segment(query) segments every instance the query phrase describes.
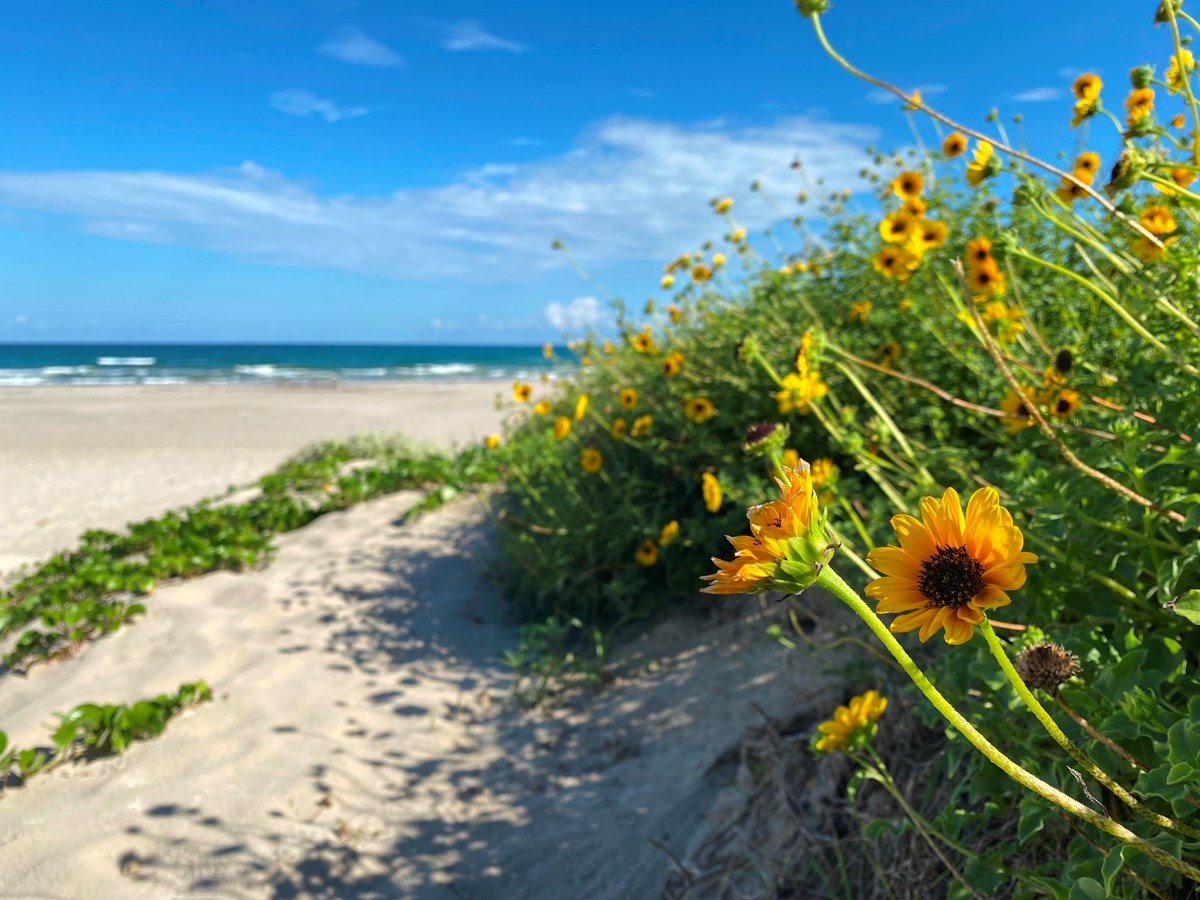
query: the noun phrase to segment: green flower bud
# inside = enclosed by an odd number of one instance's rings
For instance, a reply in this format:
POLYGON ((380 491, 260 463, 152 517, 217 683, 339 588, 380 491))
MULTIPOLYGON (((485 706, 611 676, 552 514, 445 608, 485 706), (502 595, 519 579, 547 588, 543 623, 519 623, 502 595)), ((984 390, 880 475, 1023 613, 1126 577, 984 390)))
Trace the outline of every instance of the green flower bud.
POLYGON ((1141 89, 1149 87, 1154 74, 1153 68, 1146 65, 1131 68, 1130 75, 1130 82, 1133 89, 1141 89))
POLYGON ((795 0, 795 4, 799 13, 806 18, 826 12, 830 5, 828 0, 795 0))

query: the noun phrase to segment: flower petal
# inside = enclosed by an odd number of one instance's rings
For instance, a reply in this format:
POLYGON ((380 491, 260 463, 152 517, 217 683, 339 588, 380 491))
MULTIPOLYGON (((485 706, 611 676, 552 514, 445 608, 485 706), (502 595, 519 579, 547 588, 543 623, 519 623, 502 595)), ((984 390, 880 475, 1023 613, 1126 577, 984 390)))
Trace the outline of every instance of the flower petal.
POLYGON ((1018 590, 1023 586, 1026 580, 1025 564, 1018 562, 1004 562, 985 570, 983 577, 985 584, 992 585, 1003 590, 1018 590))
POLYGON ((921 608, 930 604, 928 599, 920 591, 910 590, 901 590, 890 592, 880 598, 876 610, 877 614, 893 614, 921 608))
POLYGON ((953 615, 946 620, 944 638, 946 643, 952 645, 960 645, 970 640, 974 633, 974 628, 972 624, 964 620, 958 615, 953 615))
POLYGON ((911 631, 922 626, 925 622, 933 617, 938 610, 934 607, 927 607, 917 611, 899 616, 890 623, 890 630, 894 633, 911 631))
POLYGON ((867 560, 871 566, 886 575, 914 580, 919 571, 921 563, 899 547, 890 546, 875 548, 868 553, 867 560))

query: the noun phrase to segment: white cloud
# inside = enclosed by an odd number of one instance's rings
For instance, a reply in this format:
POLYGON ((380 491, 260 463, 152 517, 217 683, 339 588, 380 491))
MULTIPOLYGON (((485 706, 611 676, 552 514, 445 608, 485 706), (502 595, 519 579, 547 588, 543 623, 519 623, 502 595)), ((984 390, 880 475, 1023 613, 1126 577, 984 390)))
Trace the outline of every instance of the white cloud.
POLYGON ((509 139, 508 144, 514 147, 532 147, 541 146, 542 141, 532 138, 521 136, 520 136, 509 139))
POLYGON ((335 102, 321 98, 306 90, 292 89, 272 93, 270 97, 270 105, 278 111, 295 116, 319 115, 328 122, 334 122, 366 115, 370 110, 364 107, 340 108, 335 102))
MULTIPOLYGON (((901 102, 899 97, 890 91, 879 88, 871 91, 866 95, 866 100, 870 103, 877 105, 897 104, 901 102)), ((919 92, 924 97, 936 96, 944 93, 948 90, 947 86, 938 84, 931 84, 927 85, 920 85, 908 91, 910 94, 914 90, 919 92)))
POLYGON ((641 99, 652 99, 655 97, 655 93, 648 89, 635 87, 627 89, 626 93, 631 96, 641 99))
POLYGON ((556 331, 571 334, 578 334, 595 325, 601 317, 600 303, 592 296, 574 298, 569 304, 551 303, 545 308, 544 314, 546 322, 556 331))
POLYGON ((500 50, 516 54, 524 53, 529 47, 521 43, 502 38, 487 31, 478 21, 466 20, 447 26, 445 37, 442 43, 443 48, 452 51, 500 50))
POLYGON ((1054 87, 1039 87, 1021 91, 1013 96, 1014 102, 1045 102, 1054 101, 1062 98, 1063 94, 1062 90, 1054 87))
POLYGON ((375 67, 399 67, 404 65, 403 58, 386 45, 372 38, 359 28, 345 28, 336 32, 324 43, 318 47, 318 53, 347 63, 375 67))
POLYGON ((690 126, 640 119, 613 118, 594 125, 569 152, 518 165, 483 165, 440 187, 402 188, 377 196, 322 195, 309 186, 250 162, 231 169, 202 174, 143 171, 0 172, 0 207, 74 215, 86 230, 121 239, 173 243, 281 265, 325 267, 410 280, 495 282, 531 280, 538 272, 563 264, 549 246, 558 237, 585 263, 668 259, 721 234, 721 224, 708 212, 707 201, 714 195, 737 195, 739 222, 751 230, 764 227, 778 217, 771 207, 746 191, 751 180, 760 179, 766 193, 787 197, 801 187, 788 162, 799 155, 810 178, 822 178, 829 190, 855 187, 865 157, 860 148, 878 137, 874 129, 803 118, 781 118, 772 125, 740 128, 711 123, 690 126))

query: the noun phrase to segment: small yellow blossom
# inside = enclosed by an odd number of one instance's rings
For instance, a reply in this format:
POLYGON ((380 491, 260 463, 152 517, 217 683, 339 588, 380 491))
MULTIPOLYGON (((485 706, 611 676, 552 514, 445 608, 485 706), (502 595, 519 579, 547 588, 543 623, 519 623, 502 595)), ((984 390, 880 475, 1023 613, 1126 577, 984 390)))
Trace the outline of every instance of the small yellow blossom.
POLYGON ((673 275, 668 274, 663 276, 660 281, 660 285, 661 289, 666 290, 670 289, 675 284, 675 279, 673 275))
POLYGON ((788 468, 798 468, 800 461, 799 452, 792 448, 787 448, 782 451, 781 459, 782 465, 788 468))
POLYGON ((927 250, 942 246, 946 241, 948 234, 948 229, 943 222, 932 220, 926 220, 919 223, 912 235, 909 246, 910 254, 919 255, 927 250))
POLYGON ((611 436, 615 439, 619 439, 623 437, 627 430, 627 420, 618 416, 613 422, 611 428, 611 436))
POLYGON ((491 434, 486 437, 484 443, 486 448, 490 450, 494 450, 500 445, 501 441, 500 435, 496 434, 491 434))
POLYGON ((694 267, 691 271, 691 278, 696 283, 702 283, 708 280, 712 277, 712 270, 706 265, 701 264, 694 267))
POLYGON ((1102 87, 1102 80, 1096 75, 1092 73, 1085 73, 1077 78, 1072 86, 1072 92, 1078 100, 1094 100, 1098 98, 1102 87))
POLYGON ((731 208, 734 202, 732 198, 727 197, 714 201, 713 206, 714 211, 718 214, 723 214, 731 208))
POLYGON ((631 410, 637 405, 638 399, 638 393, 636 389, 631 387, 623 388, 619 393, 619 402, 622 408, 626 410, 631 410))
POLYGON ((651 333, 650 326, 645 326, 642 331, 633 337, 631 342, 634 349, 640 353, 651 353, 655 351, 655 345, 651 333))
POLYGON ((695 424, 703 424, 715 416, 717 412, 711 401, 703 397, 693 397, 684 401, 684 411, 687 418, 695 424))
POLYGON ((680 527, 677 520, 672 520, 664 525, 661 530, 658 543, 660 547, 666 547, 678 538, 680 531, 680 527))
POLYGON ((919 220, 915 219, 903 208, 892 212, 883 218, 878 226, 879 232, 884 241, 889 243, 902 244, 906 242, 913 233, 919 220))
POLYGON ((675 304, 670 304, 668 307, 668 313, 670 320, 673 324, 677 324, 682 321, 685 315, 684 310, 675 304))
POLYGON ((924 188, 924 180, 922 175, 915 171, 903 171, 891 183, 891 188, 894 194, 903 201, 919 196, 924 188))
POLYGON ((882 248, 873 260, 873 268, 887 278, 893 278, 901 282, 907 281, 918 266, 920 261, 919 257, 905 248, 890 245, 882 248))
POLYGON ((1188 74, 1196 68, 1196 64, 1193 54, 1188 49, 1182 49, 1181 53, 1173 55, 1164 77, 1170 91, 1175 92, 1183 92, 1184 84, 1188 74))
POLYGON ((886 342, 879 347, 877 351, 882 359, 882 364, 888 368, 894 368, 901 355, 901 348, 898 342, 893 340, 886 342))
POLYGON ((867 318, 872 306, 870 301, 864 300, 853 303, 849 309, 848 318, 849 321, 857 321, 862 324, 866 324, 867 318))
POLYGON ((827 393, 828 387, 820 378, 820 373, 816 369, 803 372, 792 372, 782 378, 782 388, 774 394, 780 414, 787 414, 793 411, 803 415, 811 413, 811 401, 824 397, 827 393))
POLYGON ((615 346, 611 340, 604 340, 602 347, 603 352, 607 355, 613 354, 615 350, 615 346))
POLYGON ((570 433, 572 426, 571 420, 565 416, 560 416, 555 420, 554 429, 554 435, 556 439, 561 440, 565 438, 570 433))
POLYGON ((865 694, 853 697, 846 706, 838 706, 831 719, 818 725, 817 730, 823 736, 814 743, 814 749, 822 753, 827 753, 857 749, 870 741, 876 730, 876 723, 886 708, 887 700, 874 690, 869 690, 865 694))
POLYGON ((603 458, 601 453, 598 449, 592 448, 586 448, 581 452, 580 459, 581 468, 586 472, 590 474, 595 474, 599 472, 603 465, 603 458))
POLYGON ((587 394, 581 394, 576 401, 574 412, 574 416, 575 420, 582 420, 586 413, 588 407, 589 399, 587 394))
POLYGON ((641 437, 648 433, 652 425, 653 420, 651 415, 648 414, 637 417, 634 421, 630 433, 632 437, 636 438, 641 437))
POLYGON ((544 400, 538 402, 533 408, 536 415, 547 415, 551 410, 551 405, 548 401, 544 400))
POLYGON ((545 343, 542 349, 543 356, 548 359, 554 357, 554 351, 553 347, 551 343, 545 343))
POLYGON ((972 293, 975 297, 990 296, 997 297, 1002 295, 1006 288, 1006 278, 993 261, 989 264, 972 268, 969 272, 968 279, 972 293))
POLYGON ((1152 234, 1159 236, 1172 233, 1177 229, 1177 225, 1169 209, 1161 205, 1155 205, 1149 207, 1142 212, 1139 217, 1140 224, 1152 234))
POLYGON ((726 258, 723 253, 717 252, 712 255, 712 265, 714 269, 722 267, 726 264, 726 258))
POLYGON ((704 472, 701 481, 702 494, 706 509, 710 513, 718 512, 722 504, 723 497, 720 482, 712 473, 704 472))
POLYGON ((814 487, 821 487, 830 482, 836 474, 837 469, 831 458, 820 458, 813 461, 810 468, 812 483, 814 487))
POLYGON ((999 405, 1001 410, 1009 416, 1005 421, 1005 429, 1008 434, 1012 435, 1034 424, 1029 411, 1036 402, 1034 392, 1031 388, 1022 386, 1022 395, 1009 388, 999 405))
POLYGON ((652 539, 648 538, 639 546, 635 553, 635 561, 640 565, 648 568, 654 566, 658 560, 658 547, 652 539))
POLYGON ((962 134, 958 132, 953 132, 947 136, 943 142, 942 149, 943 154, 948 158, 954 158, 964 153, 968 145, 968 139, 962 134))
POLYGON ((912 308, 913 302, 910 298, 904 298, 899 303, 897 308, 901 312, 907 312, 912 308))
POLYGON ((664 357, 662 366, 664 375, 671 377, 679 374, 683 367, 684 363, 684 358, 682 353, 675 351, 664 357))
POLYGON ((977 141, 973 154, 973 160, 967 165, 966 180, 970 186, 976 187, 997 170, 997 166, 993 157, 993 148, 991 144, 985 141, 977 141))
POLYGON ((1053 416, 1063 419, 1067 419, 1079 409, 1082 404, 1079 393, 1071 388, 1062 388, 1050 406, 1050 411, 1053 416))
POLYGON ((746 236, 746 230, 742 227, 738 227, 733 231, 729 237, 731 242, 737 244, 745 240, 746 236))
POLYGON ((1130 128, 1149 118, 1153 111, 1155 96, 1153 89, 1149 88, 1131 90, 1125 101, 1125 105, 1127 112, 1127 123, 1130 128))
POLYGON ((518 382, 513 382, 513 398, 516 403, 525 403, 530 397, 533 389, 531 385, 518 382))

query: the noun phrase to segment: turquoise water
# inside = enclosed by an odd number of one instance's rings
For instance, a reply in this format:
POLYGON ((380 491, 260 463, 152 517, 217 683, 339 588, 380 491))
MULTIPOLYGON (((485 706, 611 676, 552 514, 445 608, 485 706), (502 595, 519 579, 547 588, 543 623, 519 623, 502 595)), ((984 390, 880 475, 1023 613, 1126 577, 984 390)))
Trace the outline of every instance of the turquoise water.
POLYGON ((540 346, 326 345, 230 344, 211 345, 159 344, 0 344, 0 386, 175 384, 193 383, 240 384, 425 381, 434 380, 533 379, 545 372, 566 368, 568 356, 560 349, 557 362, 545 359, 540 346))

